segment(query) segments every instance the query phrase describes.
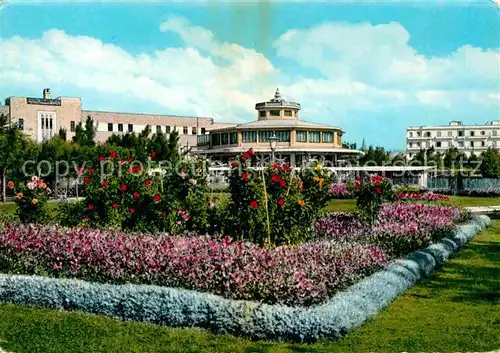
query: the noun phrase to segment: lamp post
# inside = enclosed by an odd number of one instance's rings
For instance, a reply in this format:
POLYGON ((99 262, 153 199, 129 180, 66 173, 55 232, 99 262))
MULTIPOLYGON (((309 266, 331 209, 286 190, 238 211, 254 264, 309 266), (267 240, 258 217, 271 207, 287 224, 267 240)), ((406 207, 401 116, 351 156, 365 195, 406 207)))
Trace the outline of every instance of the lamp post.
POLYGON ((274 163, 275 159, 275 152, 277 144, 277 143, 279 140, 279 139, 273 132, 273 135, 268 139, 270 144, 271 152, 272 152, 271 157, 272 161, 270 162, 274 163))

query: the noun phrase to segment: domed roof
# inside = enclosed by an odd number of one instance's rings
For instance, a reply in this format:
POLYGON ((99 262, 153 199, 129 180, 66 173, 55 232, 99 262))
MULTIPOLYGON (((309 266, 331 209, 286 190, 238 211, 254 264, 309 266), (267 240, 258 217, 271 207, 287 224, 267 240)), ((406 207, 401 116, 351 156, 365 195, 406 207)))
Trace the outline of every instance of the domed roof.
POLYGON ((277 88, 275 92, 274 97, 269 100, 269 101, 257 103, 254 108, 258 110, 277 109, 284 108, 296 110, 300 110, 300 104, 295 102, 289 102, 284 99, 281 95, 278 88, 277 88))

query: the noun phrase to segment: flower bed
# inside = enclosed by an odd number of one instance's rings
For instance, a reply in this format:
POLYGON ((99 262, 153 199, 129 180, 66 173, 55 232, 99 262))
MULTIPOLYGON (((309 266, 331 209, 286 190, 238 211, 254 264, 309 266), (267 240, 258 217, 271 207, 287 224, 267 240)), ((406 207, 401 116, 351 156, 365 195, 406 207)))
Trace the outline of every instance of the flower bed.
MULTIPOLYGON (((486 189, 470 189, 458 190, 457 193, 458 196, 475 197, 500 197, 500 188, 490 188, 486 189)), ((452 195, 454 194, 453 190, 449 189, 433 189, 433 192, 436 193, 447 195, 452 195)))
POLYGON ((396 196, 397 200, 406 201, 449 201, 449 197, 445 195, 434 193, 401 193, 396 196))
POLYGON ((334 183, 330 185, 329 190, 329 194, 332 198, 339 199, 349 199, 354 198, 354 197, 353 193, 349 190, 346 184, 342 183, 334 183))
POLYGON ((0 272, 49 275, 55 277, 79 278, 93 281, 111 283, 139 283, 193 289, 219 294, 227 298, 252 300, 298 306, 310 305, 323 301, 339 290, 344 289, 387 263, 387 255, 374 245, 325 241, 300 245, 266 248, 247 242, 236 241, 232 243, 227 237, 220 241, 205 237, 194 237, 131 235, 106 231, 6 224, 0 232, 0 272))
POLYGON ((126 320, 142 321, 162 325, 205 328, 217 333, 229 333, 259 339, 278 339, 300 341, 313 341, 323 338, 339 338, 369 319, 373 317, 421 278, 428 275, 445 260, 490 223, 487 216, 480 216, 458 227, 451 237, 409 255, 403 259, 392 262, 385 268, 364 279, 320 305, 309 308, 294 308, 278 305, 268 305, 255 302, 229 300, 215 295, 173 288, 141 285, 117 285, 101 284, 69 279, 58 279, 35 276, 24 276, 0 274, 0 301, 22 304, 44 306, 50 308, 80 311, 105 315, 126 320))
POLYGON ((340 213, 329 213, 322 219, 316 222, 316 229, 320 234, 338 242, 348 242, 354 239, 360 241, 375 244, 379 246, 392 256, 401 256, 411 251, 419 249, 452 233, 455 223, 465 220, 468 215, 463 213, 460 208, 423 204, 392 203, 382 205, 378 218, 378 223, 372 228, 368 227, 362 223, 352 214, 340 213))

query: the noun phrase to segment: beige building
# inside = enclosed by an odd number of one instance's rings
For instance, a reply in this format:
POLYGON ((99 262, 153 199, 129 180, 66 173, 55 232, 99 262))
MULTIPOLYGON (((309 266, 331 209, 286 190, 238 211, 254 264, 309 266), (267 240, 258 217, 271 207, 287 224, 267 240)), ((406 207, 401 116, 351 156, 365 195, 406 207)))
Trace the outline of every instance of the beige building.
POLYGON ((149 124, 153 133, 161 131, 168 134, 176 129, 179 133, 181 147, 195 147, 197 142, 197 135, 206 135, 210 129, 226 125, 224 124, 214 124, 214 119, 207 117, 196 117, 165 115, 126 113, 82 110, 82 103, 80 98, 61 97, 51 98, 50 89, 44 89, 42 98, 26 97, 11 97, 6 99, 5 106, 0 106, 0 112, 8 114, 12 123, 16 123, 22 131, 37 141, 43 141, 57 134, 60 128, 66 129, 68 138, 72 138, 77 124, 86 120, 88 116, 92 118, 97 129, 96 140, 103 143, 112 133, 120 134, 130 132, 140 132, 149 124))
POLYGON ((198 147, 195 153, 216 160, 226 162, 228 158, 252 148, 258 156, 268 158, 274 153, 276 158, 285 160, 292 165, 299 165, 311 159, 327 160, 336 165, 339 160, 356 158, 361 151, 344 148, 342 142, 343 130, 338 127, 307 122, 299 119, 299 111, 301 107, 299 103, 284 101, 277 89, 274 97, 266 102, 257 103, 255 107, 257 111, 257 120, 252 122, 212 129, 209 135, 198 136, 198 147))

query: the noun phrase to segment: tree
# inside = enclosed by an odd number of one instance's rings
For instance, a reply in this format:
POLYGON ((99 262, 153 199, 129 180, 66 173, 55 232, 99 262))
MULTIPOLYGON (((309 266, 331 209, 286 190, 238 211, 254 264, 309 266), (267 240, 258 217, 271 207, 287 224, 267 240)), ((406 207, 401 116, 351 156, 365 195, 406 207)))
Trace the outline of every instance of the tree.
POLYGON ((403 153, 397 153, 392 159, 390 163, 392 164, 390 165, 395 165, 399 166, 406 165, 407 159, 405 154, 403 153))
POLYGON ((87 146, 91 147, 95 146, 95 139, 96 129, 94 126, 92 118, 89 115, 86 120, 84 125, 80 121, 77 125, 75 129, 75 134, 73 138, 73 141, 81 146, 87 146))
POLYGON ((384 147, 378 147, 369 146, 364 155, 360 158, 360 162, 363 166, 364 164, 380 166, 390 163, 390 153, 385 151, 384 147))
POLYGON ((67 136, 66 129, 65 129, 61 127, 59 130, 58 135, 61 139, 65 141, 67 140, 67 136))
POLYGON ((19 159, 23 145, 22 141, 23 135, 15 126, 8 126, 3 128, 0 134, 0 170, 2 177, 2 201, 6 202, 6 188, 7 178, 6 178, 8 171, 16 168, 22 160, 19 159))
POLYGON ((500 178, 500 156, 498 152, 494 149, 490 147, 483 153, 482 158, 482 162, 480 168, 482 176, 486 178, 500 178))
POLYGON ((444 167, 451 169, 455 169, 459 166, 463 165, 463 163, 466 159, 466 158, 464 153, 459 151, 456 147, 455 147, 448 149, 445 154, 443 160, 444 167))

